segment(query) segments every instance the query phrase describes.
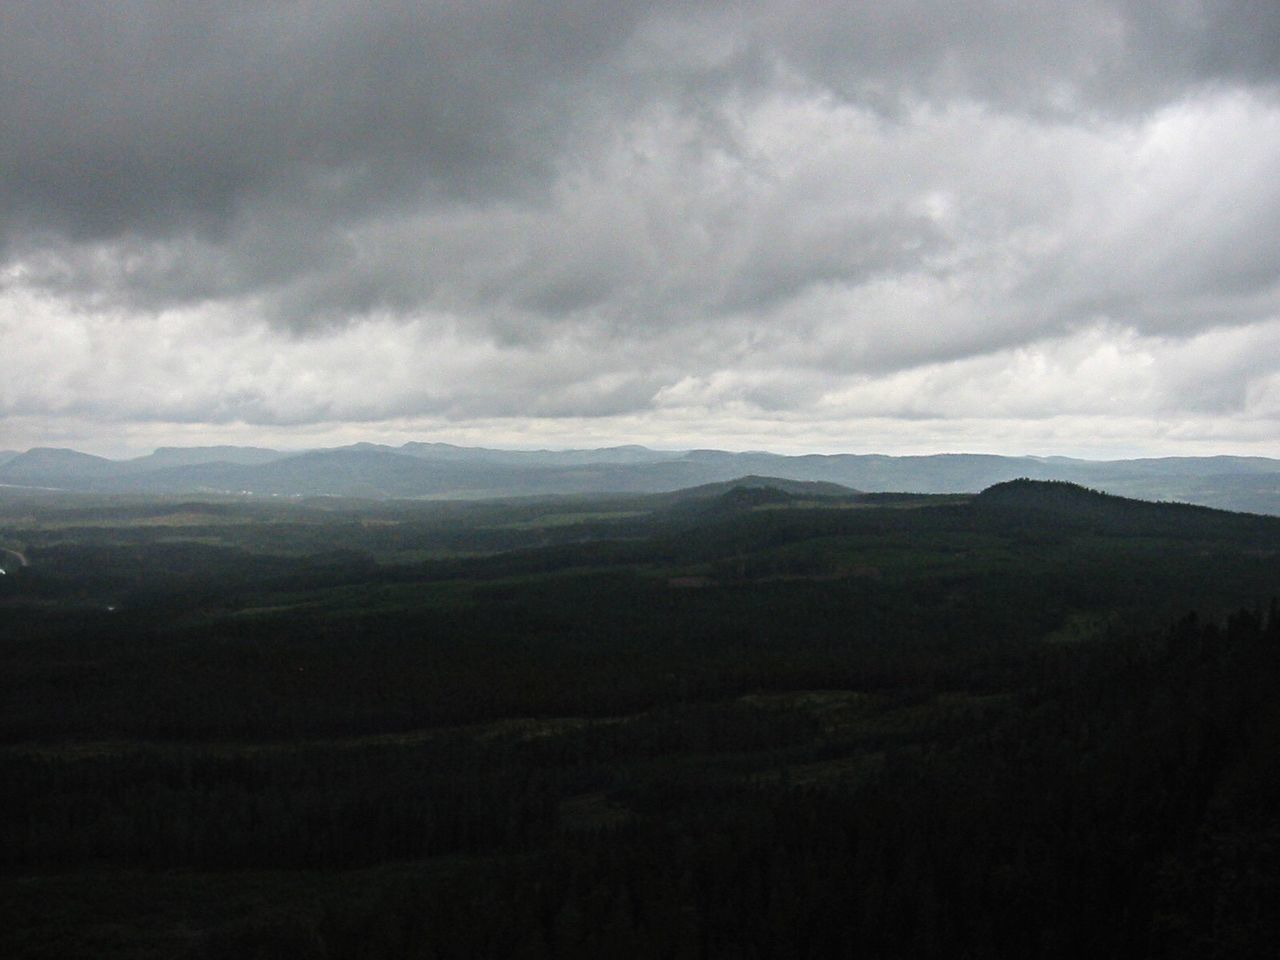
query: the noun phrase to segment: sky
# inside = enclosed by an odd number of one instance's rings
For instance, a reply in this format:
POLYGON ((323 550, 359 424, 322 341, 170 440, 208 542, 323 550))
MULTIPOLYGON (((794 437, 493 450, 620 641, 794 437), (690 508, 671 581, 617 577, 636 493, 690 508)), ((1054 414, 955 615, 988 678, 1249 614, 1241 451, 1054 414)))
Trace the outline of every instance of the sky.
POLYGON ((505 447, 649 446, 866 453, 978 452, 1105 457, 1280 453, 1280 5, 1270 0, 944 0, 696 2, 281 0, 178 2, 5 0, 0 6, 0 450, 59 445, 119 457, 165 445, 248 444, 293 448, 420 439, 505 447))

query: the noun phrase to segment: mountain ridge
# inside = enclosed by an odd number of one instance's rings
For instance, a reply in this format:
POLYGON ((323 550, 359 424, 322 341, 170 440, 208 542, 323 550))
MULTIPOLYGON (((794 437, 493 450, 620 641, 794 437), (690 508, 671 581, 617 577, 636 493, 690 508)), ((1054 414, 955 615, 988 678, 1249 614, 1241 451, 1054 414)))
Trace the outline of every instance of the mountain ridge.
POLYGON ((790 455, 706 449, 659 451, 636 445, 560 450, 506 450, 411 441, 398 446, 368 443, 298 451, 233 446, 163 447, 148 455, 118 461, 65 448, 37 447, 0 460, 0 484, 106 494, 226 494, 290 496, 328 495, 379 498, 475 499, 511 496, 614 493, 663 493, 754 476, 838 486, 871 493, 974 493, 1013 479, 1062 480, 1137 499, 1182 501, 1222 509, 1280 515, 1280 460, 1258 457, 1177 457, 1098 461, 1069 458, 954 453, 902 456, 851 453, 790 455))

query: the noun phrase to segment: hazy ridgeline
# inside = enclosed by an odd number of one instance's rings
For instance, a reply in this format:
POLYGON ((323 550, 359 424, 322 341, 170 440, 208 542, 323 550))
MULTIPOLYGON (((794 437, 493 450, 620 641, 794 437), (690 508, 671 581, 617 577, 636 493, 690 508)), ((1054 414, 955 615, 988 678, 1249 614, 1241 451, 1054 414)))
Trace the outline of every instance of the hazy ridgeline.
POLYGON ((1270 956, 1280 934, 1280 698, 1280 519, 1133 501, 1059 483, 1005 483, 976 496, 862 495, 831 486, 755 479, 676 494, 457 502, 168 498, 10 490, 0 497, 0 855, 4 868, 0 949, 8 956, 252 957, 548 956, 1188 957, 1270 956))
POLYGON ((926 456, 836 455, 786 456, 761 452, 738 453, 714 450, 657 451, 637 446, 555 451, 514 451, 412 442, 396 447, 364 443, 339 448, 296 452, 240 447, 162 448, 149 455, 119 462, 63 449, 37 448, 24 453, 0 452, 0 485, 106 493, 290 496, 319 495, 370 498, 471 498, 582 494, 661 493, 753 475, 832 484, 869 492, 970 493, 1016 478, 1070 481, 1115 494, 1152 500, 1181 501, 1219 508, 1280 515, 1280 460, 1257 457, 1185 457, 1108 461, 1093 461, 1059 457, 1016 457, 958 454, 926 456))

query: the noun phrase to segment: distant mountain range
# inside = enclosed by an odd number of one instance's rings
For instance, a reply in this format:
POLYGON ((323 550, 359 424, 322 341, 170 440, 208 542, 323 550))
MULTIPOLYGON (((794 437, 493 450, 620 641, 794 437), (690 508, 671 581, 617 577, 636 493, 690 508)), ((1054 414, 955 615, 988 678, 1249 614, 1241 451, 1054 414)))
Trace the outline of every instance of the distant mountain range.
POLYGON ((1256 457, 1186 457, 1101 461, 1054 457, 1013 457, 965 454, 901 456, 843 454, 790 456, 769 453, 710 450, 659 451, 637 446, 555 451, 504 450, 413 442, 397 447, 365 443, 303 452, 224 446, 158 449, 152 454, 128 460, 112 460, 67 449, 34 448, 25 452, 0 451, 0 485, 96 493, 318 495, 375 498, 473 498, 592 493, 657 493, 724 482, 750 475, 834 484, 869 492, 972 493, 1015 478, 1069 481, 1114 494, 1150 500, 1174 500, 1233 510, 1280 515, 1280 460, 1256 457))

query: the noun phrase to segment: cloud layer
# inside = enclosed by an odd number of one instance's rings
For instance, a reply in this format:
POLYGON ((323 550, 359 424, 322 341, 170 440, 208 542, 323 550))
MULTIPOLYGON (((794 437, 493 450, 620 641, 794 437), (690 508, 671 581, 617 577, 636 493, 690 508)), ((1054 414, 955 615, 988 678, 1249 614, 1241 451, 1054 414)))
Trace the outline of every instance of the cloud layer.
POLYGON ((89 446, 230 438, 421 436, 527 444, 631 440, 802 449, 986 449, 1013 452, 1280 452, 1280 8, 1271 2, 761 3, 42 3, 18 1, 0 12, 0 448, 71 439, 89 446))

